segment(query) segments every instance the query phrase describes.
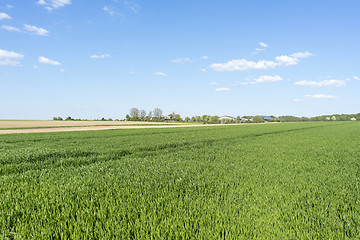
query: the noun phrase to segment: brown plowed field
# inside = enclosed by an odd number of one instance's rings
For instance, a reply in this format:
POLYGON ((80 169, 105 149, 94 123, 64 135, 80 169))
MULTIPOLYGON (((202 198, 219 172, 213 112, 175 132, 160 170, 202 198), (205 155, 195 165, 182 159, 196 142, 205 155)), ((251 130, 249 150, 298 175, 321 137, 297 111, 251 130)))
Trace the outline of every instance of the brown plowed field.
POLYGON ((122 121, 49 121, 43 120, 35 121, 31 121, 23 120, 25 121, 13 120, 15 121, 7 120, 2 120, 0 123, 0 134, 25 133, 57 132, 74 131, 106 130, 111 129, 126 129, 149 128, 159 128, 180 127, 203 126, 207 125, 197 125, 169 123, 153 122, 144 122, 122 121))

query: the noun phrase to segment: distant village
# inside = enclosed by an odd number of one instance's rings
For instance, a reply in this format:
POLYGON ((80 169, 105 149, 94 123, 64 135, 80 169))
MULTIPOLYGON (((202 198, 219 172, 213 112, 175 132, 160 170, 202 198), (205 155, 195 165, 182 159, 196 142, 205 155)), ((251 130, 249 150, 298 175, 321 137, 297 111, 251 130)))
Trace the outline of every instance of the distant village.
MULTIPOLYGON (((129 112, 124 119, 115 119, 109 118, 91 119, 94 121, 137 121, 160 122, 179 122, 192 123, 215 124, 255 123, 270 122, 296 122, 319 121, 360 121, 360 113, 354 114, 339 114, 325 115, 312 117, 280 116, 276 117, 272 115, 239 116, 235 117, 226 115, 222 116, 213 115, 207 115, 187 117, 182 117, 178 114, 174 112, 164 115, 162 110, 160 108, 156 108, 152 111, 147 112, 144 110, 140 110, 137 108, 131 108, 129 112)), ((70 117, 64 119, 61 117, 54 117, 53 120, 62 121, 62 120, 69 121, 87 121, 90 119, 78 119, 70 117)))

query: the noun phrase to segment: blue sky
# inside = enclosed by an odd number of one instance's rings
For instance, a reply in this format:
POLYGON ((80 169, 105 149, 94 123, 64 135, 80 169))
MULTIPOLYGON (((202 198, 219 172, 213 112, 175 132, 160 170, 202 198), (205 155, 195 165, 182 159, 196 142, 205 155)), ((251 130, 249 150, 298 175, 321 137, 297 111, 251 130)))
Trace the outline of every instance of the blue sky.
POLYGON ((282 115, 311 116, 336 113, 358 113, 360 100, 360 13, 360 0, 321 1, 256 0, 252 1, 188 0, 155 0, 151 1, 129 0, 0 0, 0 119, 50 119, 54 116, 81 118, 124 118, 130 108, 135 107, 149 111, 157 107, 161 108, 165 114, 175 111, 183 116, 204 115, 282 115))

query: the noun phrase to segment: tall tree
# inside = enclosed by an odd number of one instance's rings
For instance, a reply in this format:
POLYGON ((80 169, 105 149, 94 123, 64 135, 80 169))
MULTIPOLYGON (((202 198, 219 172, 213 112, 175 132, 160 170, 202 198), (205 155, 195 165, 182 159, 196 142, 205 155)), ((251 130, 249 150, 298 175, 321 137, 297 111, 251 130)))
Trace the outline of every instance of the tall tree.
POLYGON ((135 119, 135 120, 139 119, 139 110, 136 108, 131 108, 130 110, 130 114, 131 118, 135 119))
POLYGON ((161 109, 160 108, 156 108, 153 110, 153 114, 155 118, 160 119, 161 119, 163 113, 161 109))
POLYGON ((145 120, 146 116, 146 111, 145 110, 141 110, 140 115, 141 120, 145 120))

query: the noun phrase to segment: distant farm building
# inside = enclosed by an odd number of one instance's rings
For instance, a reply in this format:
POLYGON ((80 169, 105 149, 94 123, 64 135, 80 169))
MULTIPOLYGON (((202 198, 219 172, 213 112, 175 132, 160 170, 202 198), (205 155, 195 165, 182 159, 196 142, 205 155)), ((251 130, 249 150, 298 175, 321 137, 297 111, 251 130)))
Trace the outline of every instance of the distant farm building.
POLYGON ((357 119, 353 117, 354 118, 349 119, 352 121, 356 121, 357 119))
POLYGON ((231 123, 236 121, 236 118, 229 116, 225 116, 227 115, 220 117, 219 119, 222 124, 225 123, 231 123))

